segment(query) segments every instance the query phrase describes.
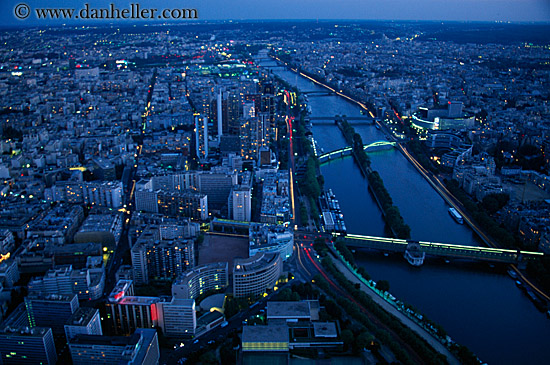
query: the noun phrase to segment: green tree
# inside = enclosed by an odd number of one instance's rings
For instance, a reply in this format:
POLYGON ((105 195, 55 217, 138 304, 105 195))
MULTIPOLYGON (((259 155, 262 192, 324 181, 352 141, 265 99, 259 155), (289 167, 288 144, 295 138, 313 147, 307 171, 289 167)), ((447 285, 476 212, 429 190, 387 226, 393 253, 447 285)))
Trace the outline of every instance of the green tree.
POLYGON ((324 257, 326 254, 328 249, 327 249, 324 238, 316 238, 313 244, 313 247, 318 254, 324 257))
POLYGON ((356 348, 360 351, 370 345, 373 340, 374 342, 374 336, 368 332, 364 332, 360 333, 355 339, 355 344, 356 348))
POLYGON ((232 365, 236 363, 236 350, 234 350, 231 341, 227 341, 221 346, 220 351, 220 359, 222 364, 232 365))
POLYGON ((491 215, 496 213, 499 209, 499 204, 497 200, 494 196, 488 195, 483 198, 483 199, 481 203, 481 206, 491 215))
POLYGON ((303 192, 307 195, 314 199, 318 198, 321 192, 321 189, 317 178, 316 167, 316 163, 314 158, 310 157, 307 162, 306 167, 306 171, 300 187, 303 192))
POLYGON ((389 291, 390 287, 390 285, 389 281, 385 280, 379 280, 376 284, 376 289, 377 289, 381 291, 385 292, 389 291))
POLYGON ((341 332, 341 337, 344 344, 345 349, 350 349, 354 342, 354 336, 352 331, 346 329, 341 332))
POLYGON ((226 318, 230 318, 234 315, 239 312, 239 307, 236 300, 232 297, 228 297, 224 305, 225 308, 224 313, 226 317, 226 318))
POLYGON ((340 319, 342 315, 342 311, 340 307, 335 302, 331 300, 327 300, 324 305, 326 310, 329 315, 336 319, 340 319))
POLYGON ((302 225, 306 225, 308 221, 308 216, 307 209, 304 203, 302 202, 300 202, 300 220, 302 224, 302 225))
POLYGON ((292 301, 292 291, 288 288, 284 288, 286 289, 283 289, 278 292, 277 299, 280 301, 292 301))
POLYGON ((366 271, 364 267, 363 268, 362 266, 357 269, 358 273, 366 280, 370 280, 371 278, 367 271, 366 271))
POLYGON ((217 365, 218 363, 218 361, 216 355, 214 351, 209 351, 200 356, 200 360, 202 364, 207 365, 217 365))

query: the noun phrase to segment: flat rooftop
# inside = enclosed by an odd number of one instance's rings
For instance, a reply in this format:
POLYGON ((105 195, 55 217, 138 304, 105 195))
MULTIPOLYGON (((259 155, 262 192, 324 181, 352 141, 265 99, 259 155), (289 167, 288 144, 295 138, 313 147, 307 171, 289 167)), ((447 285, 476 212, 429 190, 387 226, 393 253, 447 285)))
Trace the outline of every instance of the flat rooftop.
POLYGON ((117 302, 117 304, 126 305, 151 305, 160 301, 160 297, 152 297, 132 296, 126 296, 117 302))
POLYGON ((267 304, 267 318, 299 318, 310 319, 311 317, 310 303, 306 301, 291 302, 293 301, 286 302, 270 301, 267 304))
POLYGON ((314 333, 315 337, 332 338, 337 338, 338 335, 337 330, 335 323, 331 322, 313 322, 314 333))
POLYGON ((32 327, 34 328, 20 326, 18 327, 13 327, 5 326, 0 329, 0 335, 10 335, 30 337, 43 337, 47 332, 52 330, 48 327, 32 327))
POLYGON ((289 343, 289 330, 287 324, 284 325, 278 325, 256 326, 244 326, 242 334, 242 342, 284 342, 289 343))
POLYGON ((69 318, 65 324, 72 326, 87 326, 87 325, 98 311, 98 310, 93 308, 87 307, 79 307, 69 318))
POLYGON ((36 292, 29 294, 25 299, 36 301, 62 302, 68 302, 72 301, 76 294, 71 295, 49 294, 45 294, 41 292, 36 292))

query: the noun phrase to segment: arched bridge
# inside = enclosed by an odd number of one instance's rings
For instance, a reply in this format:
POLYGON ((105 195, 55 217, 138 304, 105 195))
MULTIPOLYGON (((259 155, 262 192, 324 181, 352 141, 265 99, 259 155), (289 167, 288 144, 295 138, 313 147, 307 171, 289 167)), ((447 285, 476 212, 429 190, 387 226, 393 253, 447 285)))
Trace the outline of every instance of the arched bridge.
POLYGON ((373 249, 388 252, 394 252, 405 253, 408 245, 412 242, 420 246, 420 250, 427 255, 451 258, 455 258, 486 261, 513 264, 544 257, 544 253, 517 250, 501 249, 473 246, 437 243, 422 241, 410 241, 399 239, 380 237, 351 234, 347 234, 345 237, 346 246, 351 247, 373 249))
MULTIPOLYGON (((330 152, 321 154, 317 156, 320 163, 323 163, 333 159, 348 156, 352 154, 352 147, 347 147, 330 152)), ((386 141, 377 141, 370 144, 364 146, 365 153, 371 152, 390 149, 396 145, 396 142, 386 141)))

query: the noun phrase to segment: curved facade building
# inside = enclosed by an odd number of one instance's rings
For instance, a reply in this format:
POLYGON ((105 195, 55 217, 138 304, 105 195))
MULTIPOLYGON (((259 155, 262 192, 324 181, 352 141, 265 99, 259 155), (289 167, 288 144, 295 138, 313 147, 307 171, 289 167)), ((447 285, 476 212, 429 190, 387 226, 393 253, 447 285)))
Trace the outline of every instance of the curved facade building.
POLYGON ((175 298, 182 299, 195 299, 200 295, 210 290, 217 290, 222 289, 228 286, 228 262, 219 262, 197 266, 179 276, 172 286, 172 294, 175 298))
POLYGON ((280 254, 276 253, 258 253, 247 259, 235 259, 233 270, 233 289, 235 297, 257 296, 265 293, 268 288, 273 288, 282 271, 282 260, 280 254))

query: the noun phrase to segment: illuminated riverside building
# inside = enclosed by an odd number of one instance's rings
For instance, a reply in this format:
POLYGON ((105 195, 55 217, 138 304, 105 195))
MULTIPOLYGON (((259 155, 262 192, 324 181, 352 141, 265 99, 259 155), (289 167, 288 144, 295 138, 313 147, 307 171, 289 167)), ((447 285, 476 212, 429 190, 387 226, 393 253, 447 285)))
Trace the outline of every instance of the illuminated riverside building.
POLYGON ((281 256, 277 253, 258 253, 247 259, 235 259, 233 271, 233 288, 235 297, 257 296, 265 293, 267 289, 272 289, 282 272, 282 261, 281 256))
POLYGON ((412 115, 412 123, 414 127, 423 130, 440 130, 474 128, 475 117, 467 114, 462 111, 462 103, 458 102, 449 102, 446 108, 434 108, 430 109, 425 107, 420 107, 417 112, 412 115))
POLYGON ((198 266, 187 272, 179 276, 172 286, 172 294, 175 298, 188 299, 194 299, 207 291, 225 289, 228 285, 228 262, 217 262, 198 266))

